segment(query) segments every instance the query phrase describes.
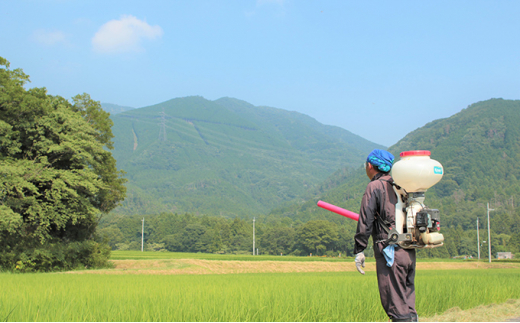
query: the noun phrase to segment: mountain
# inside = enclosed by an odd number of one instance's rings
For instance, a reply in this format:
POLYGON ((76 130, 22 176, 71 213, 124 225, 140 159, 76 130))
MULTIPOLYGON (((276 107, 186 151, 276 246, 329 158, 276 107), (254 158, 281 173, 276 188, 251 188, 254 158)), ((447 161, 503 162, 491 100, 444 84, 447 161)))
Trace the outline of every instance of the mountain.
MULTIPOLYGON (((473 104, 451 117, 433 121, 410 133, 389 149, 399 161, 399 152, 411 150, 430 150, 432 159, 438 160, 444 167, 445 174, 439 183, 427 191, 425 203, 431 207, 440 209, 442 226, 471 230, 475 229, 477 216, 481 218, 481 225, 486 216, 486 203, 490 203, 493 208, 491 226, 497 232, 508 235, 512 232, 520 232, 520 210, 517 205, 520 196, 520 169, 518 165, 520 158, 520 100, 491 99, 473 104)), ((361 199, 368 180, 363 168, 359 167, 356 171, 347 174, 338 172, 325 181, 305 202, 286 204, 271 211, 270 217, 288 217, 302 221, 322 218, 337 222, 345 222, 342 217, 316 207, 316 202, 320 199, 358 213, 361 199)))
POLYGON ((265 213, 275 206, 299 197, 339 168, 352 168, 362 164, 365 155, 374 148, 384 148, 340 128, 323 125, 311 118, 302 114, 269 107, 256 107, 246 102, 230 98, 224 98, 214 101, 207 100, 201 97, 188 97, 174 99, 158 104, 113 115, 114 150, 113 154, 117 161, 117 167, 127 172, 127 198, 114 213, 123 214, 137 214, 167 212, 184 212, 243 217, 265 213))
POLYGON ((123 106, 118 105, 109 103, 101 103, 101 108, 112 115, 123 112, 135 109, 136 108, 131 107, 123 106))
MULTIPOLYGON (((324 125, 312 118, 304 114, 265 106, 256 107, 244 101, 227 97, 216 100, 215 102, 224 106, 230 110, 244 118, 253 122, 269 131, 282 133, 287 138, 292 138, 296 141, 299 141, 306 136, 306 132, 310 128, 315 132, 320 135, 316 140, 323 139, 323 135, 330 140, 342 142, 367 154, 375 148, 384 148, 383 146, 375 144, 342 128, 334 126, 324 125)), ((302 141, 302 144, 309 146, 317 144, 315 143, 302 141)))

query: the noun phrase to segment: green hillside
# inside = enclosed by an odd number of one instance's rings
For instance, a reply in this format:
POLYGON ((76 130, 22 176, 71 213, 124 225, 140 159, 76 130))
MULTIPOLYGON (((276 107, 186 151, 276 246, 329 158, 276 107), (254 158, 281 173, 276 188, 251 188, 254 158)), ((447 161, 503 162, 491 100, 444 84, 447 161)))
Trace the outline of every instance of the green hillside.
POLYGON ((266 213, 272 208, 284 202, 297 198, 338 169, 360 165, 368 151, 382 146, 370 142, 337 127, 325 126, 305 115, 273 108, 253 106, 243 101, 228 98, 212 101, 199 97, 185 97, 171 100, 155 105, 113 115, 114 153, 119 168, 127 172, 128 184, 127 198, 114 213, 123 214, 140 214, 164 212, 173 212, 246 217, 266 213))
MULTIPOLYGON (((399 153, 408 150, 431 150, 431 158, 440 161, 446 171, 443 179, 426 193, 425 205, 440 209, 443 232, 452 238, 446 248, 455 248, 464 242, 469 250, 476 252, 476 219, 480 217, 480 229, 486 228, 487 213, 486 206, 487 202, 496 211, 491 212, 491 223, 493 251, 508 251, 507 243, 513 235, 520 235, 520 210, 517 205, 520 198, 520 169, 518 165, 520 158, 520 100, 491 99, 473 104, 452 117, 436 120, 410 133, 389 149, 399 161, 399 153), (502 245, 501 249, 495 249, 495 245, 502 245)), ((317 207, 315 202, 323 200, 358 213, 361 199, 368 180, 363 167, 359 167, 356 171, 349 173, 339 171, 314 190, 306 201, 297 203, 287 203, 273 210, 268 217, 275 218, 286 217, 304 222, 316 219, 325 219, 344 225, 352 231, 357 223, 317 207)), ((465 254, 459 250, 458 254, 465 254)), ((453 250, 452 255, 458 252, 453 250)))
MULTIPOLYGON (((432 158, 441 162, 445 170, 445 174, 441 182, 428 191, 427 198, 441 199, 443 203, 449 200, 481 202, 494 200, 500 196, 514 197, 520 193, 520 186, 517 179, 520 175, 520 168, 516 167, 520 156, 520 100, 515 101, 498 99, 494 99, 473 104, 452 117, 433 121, 409 134, 387 150, 394 154, 398 161, 400 152, 410 150, 431 150, 432 158)), ((315 198, 327 198, 332 201, 353 208, 358 207, 360 199, 368 180, 363 169, 359 167, 357 171, 342 178, 341 183, 337 183, 329 190, 325 189, 315 191, 315 198)), ((322 186, 331 181, 338 181, 337 174, 330 177, 322 186)))
POLYGON ((259 126, 271 132, 279 132, 288 140, 290 140, 305 150, 310 149, 314 146, 322 146, 327 140, 331 148, 329 153, 335 154, 333 147, 333 143, 341 143, 346 144, 368 154, 372 149, 385 147, 375 144, 340 127, 324 125, 309 116, 297 112, 262 106, 256 107, 244 101, 227 97, 216 100, 215 102, 224 106, 241 116, 253 122, 259 126), (308 135, 312 132, 312 136, 308 135))
MULTIPOLYGON (((520 153, 520 102, 495 99, 474 104, 451 117, 434 121, 412 132, 389 149, 398 159, 401 151, 424 149, 431 150, 432 158, 441 162, 445 169, 444 179, 426 193, 426 205, 441 210, 441 231, 445 237, 445 245, 440 248, 418 251, 418 257, 450 257, 471 255, 478 257, 476 221, 479 217, 481 257, 487 259, 486 203, 491 203, 491 252, 510 251, 518 253, 520 249, 520 210, 517 206, 520 194, 518 158, 520 153)), ((309 185, 293 198, 288 195, 277 199, 278 204, 270 213, 258 214, 256 218, 256 246, 262 254, 307 255, 311 252, 318 255, 353 255, 353 238, 358 223, 317 207, 316 203, 319 199, 357 212, 368 180, 362 165, 369 149, 365 149, 358 161, 343 165, 317 185, 309 185), (323 241, 312 237, 321 235, 329 237, 331 241, 323 241)), ((146 248, 152 250, 188 251, 230 253, 252 253, 252 220, 232 219, 217 216, 165 213, 147 215, 144 237, 146 248)), ((292 168, 293 173, 309 180, 309 169, 318 170, 323 169, 302 157, 312 155, 312 141, 327 135, 327 129, 320 131, 320 126, 305 128, 314 123, 311 119, 296 113, 270 108, 253 107, 241 101, 226 98, 215 101, 230 108, 222 114, 229 124, 248 124, 249 130, 261 132, 249 144, 266 145, 276 142, 283 146, 287 154, 298 161, 299 167, 292 168), (285 133, 293 122, 297 136, 291 137, 292 132, 285 133), (226 113, 233 112, 235 118, 245 118, 238 122, 226 113), (307 139, 303 142, 295 140, 298 136, 307 139), (299 155, 292 150, 297 145, 299 155), (286 117, 275 117, 277 113, 286 117)), ((101 224, 99 234, 108 238, 113 249, 139 249, 141 241, 140 229, 141 217, 136 215, 105 218, 101 224)), ((257 150, 249 151, 245 145, 231 146, 227 141, 227 148, 220 144, 218 149, 227 156, 238 147, 245 152, 243 156, 233 155, 236 169, 225 168, 225 163, 214 163, 222 173, 238 175, 254 171, 238 165, 257 150)), ((278 182, 274 180, 266 183, 269 187, 258 186, 258 192, 265 194, 282 183, 292 185, 295 179, 272 167, 270 159, 258 173, 280 176, 278 182)), ((155 191, 145 187, 133 190, 145 207, 152 207, 155 191)), ((328 142, 333 146, 343 144, 353 136, 346 134, 328 142)), ((186 176, 189 167, 183 164, 176 173, 186 176)), ((155 126, 150 137, 156 141, 160 127, 155 126)), ((138 121, 133 126, 131 121, 127 127, 141 133, 138 121)), ((222 200, 228 203, 229 192, 235 191, 222 191, 222 200)), ((191 161, 202 163, 202 158, 193 158, 197 153, 190 155, 191 161)), ((340 154, 330 147, 326 155, 340 154)), ((200 125, 202 136, 206 133, 201 122, 194 122, 200 125)), ((211 145, 220 136, 215 136, 207 142, 211 145)), ((239 188, 240 182, 236 177, 233 183, 239 188)), ((198 196, 185 194, 186 200, 198 196)), ((272 155, 280 149, 271 147, 272 155)), ((370 257, 373 253, 369 248, 366 252, 370 257)), ((198 145, 199 153, 206 151, 198 145)), ((210 186, 206 192, 215 193, 210 186)), ((229 184, 223 178, 220 183, 229 184)), ((188 147, 196 144, 184 144, 188 147)), ((257 202, 251 197, 251 203, 257 202)), ((259 162, 251 158, 251 162, 259 162)))

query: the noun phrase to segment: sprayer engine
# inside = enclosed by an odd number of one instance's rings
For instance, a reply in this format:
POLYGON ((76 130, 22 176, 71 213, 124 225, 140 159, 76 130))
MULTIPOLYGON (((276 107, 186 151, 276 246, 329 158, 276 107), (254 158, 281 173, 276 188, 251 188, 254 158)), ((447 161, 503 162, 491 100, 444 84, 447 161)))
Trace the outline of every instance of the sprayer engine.
POLYGON ((416 226, 417 230, 421 233, 427 232, 428 229, 430 233, 431 232, 436 232, 440 230, 440 212, 436 209, 425 208, 416 214, 416 226))
POLYGON ((430 159, 430 151, 409 151, 400 153, 401 159, 392 166, 392 177, 395 183, 394 190, 398 198, 395 213, 396 227, 389 232, 388 239, 391 244, 398 244, 402 247, 407 249, 416 248, 431 248, 438 247, 443 245, 444 238, 440 232, 440 214, 439 210, 429 208, 424 205, 425 193, 427 189, 439 182, 443 174, 443 169, 441 164, 434 160, 430 159))
MULTIPOLYGON (((440 210, 428 208, 424 204, 426 190, 439 182, 443 175, 443 166, 437 161, 430 159, 430 151, 421 150, 419 151, 408 151, 400 153, 401 159, 393 165, 391 173, 394 183, 393 188, 397 196, 398 201, 395 207, 395 228, 390 228, 383 223, 388 234, 387 243, 392 244, 397 244, 406 249, 439 247, 443 245, 444 238, 440 232, 440 210)), ((357 221, 360 215, 350 211, 322 201, 318 201, 318 206, 357 221)))
MULTIPOLYGON (((398 213, 402 220, 404 216, 406 219, 406 225, 402 225, 401 233, 397 226, 389 232, 389 244, 398 244, 402 247, 407 249, 420 248, 431 248, 438 247, 443 245, 444 238, 440 232, 440 214, 439 210, 426 207, 412 199, 409 204, 405 202, 405 206, 399 213, 396 209, 396 219, 398 213)), ((405 221, 401 220, 400 223, 404 223, 405 221)))

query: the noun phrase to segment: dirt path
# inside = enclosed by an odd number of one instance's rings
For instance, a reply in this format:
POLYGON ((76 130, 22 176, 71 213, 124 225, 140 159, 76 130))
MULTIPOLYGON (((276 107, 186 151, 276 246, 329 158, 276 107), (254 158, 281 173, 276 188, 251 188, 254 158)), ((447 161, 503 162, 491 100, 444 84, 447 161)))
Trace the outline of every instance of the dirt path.
MULTIPOLYGON (((278 273, 301 272, 338 272, 355 271, 356 269, 353 262, 318 262, 270 261, 231 261, 211 260, 189 259, 162 259, 160 260, 113 260, 115 268, 103 270, 76 271, 72 273, 126 274, 157 274, 166 275, 189 274, 226 274, 249 273, 278 273)), ((432 269, 439 270, 473 269, 498 268, 520 268, 520 263, 484 263, 470 262, 466 263, 452 262, 417 262, 417 270, 428 270, 432 269)), ((375 262, 366 263, 365 271, 375 271, 375 262)))
POLYGON ((475 308, 464 311, 457 307, 448 310, 442 314, 427 318, 419 318, 420 321, 427 322, 520 322, 520 300, 508 300, 507 302, 500 304, 493 304, 484 306, 482 305, 475 308))

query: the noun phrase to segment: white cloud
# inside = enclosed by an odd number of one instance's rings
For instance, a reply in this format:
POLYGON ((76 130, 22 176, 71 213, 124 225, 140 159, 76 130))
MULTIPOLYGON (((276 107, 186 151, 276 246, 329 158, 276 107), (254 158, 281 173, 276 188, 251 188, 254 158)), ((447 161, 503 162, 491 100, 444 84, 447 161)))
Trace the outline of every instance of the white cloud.
POLYGON ((36 30, 33 34, 33 39, 38 43, 50 46, 60 43, 67 43, 66 34, 60 31, 48 31, 41 29, 38 30, 36 30))
POLYGON ((152 40, 162 37, 163 31, 159 25, 151 26, 144 21, 130 15, 124 15, 118 20, 112 20, 101 26, 92 39, 93 50, 99 53, 113 53, 138 52, 143 50, 141 44, 143 40, 152 40))

